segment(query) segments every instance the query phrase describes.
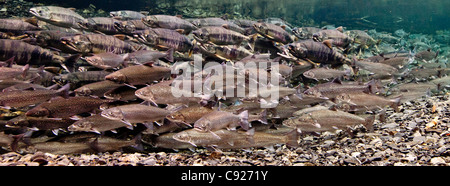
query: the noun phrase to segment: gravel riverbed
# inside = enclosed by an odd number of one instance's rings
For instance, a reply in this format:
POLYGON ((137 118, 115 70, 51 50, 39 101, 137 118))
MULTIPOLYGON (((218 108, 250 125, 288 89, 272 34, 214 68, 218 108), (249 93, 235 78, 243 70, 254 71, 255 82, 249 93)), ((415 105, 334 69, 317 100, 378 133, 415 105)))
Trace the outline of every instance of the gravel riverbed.
POLYGON ((354 128, 355 135, 351 137, 345 131, 325 132, 317 136, 308 134, 302 135, 299 139, 300 146, 296 148, 289 148, 284 145, 271 148, 257 148, 246 150, 239 150, 216 152, 198 148, 195 152, 187 150, 179 151, 165 150, 149 152, 123 152, 88 154, 58 155, 40 152, 32 154, 19 154, 15 152, 9 152, 0 155, 0 166, 7 166, 128 166, 256 166, 352 166, 356 165, 371 166, 414 166, 431 165, 435 166, 450 165, 450 145, 449 141, 450 131, 449 127, 450 123, 449 99, 450 95, 446 95, 424 98, 404 103, 400 108, 400 112, 396 113, 392 110, 387 110, 385 122, 381 122, 377 119, 374 124, 374 133, 368 133, 362 125, 354 128))

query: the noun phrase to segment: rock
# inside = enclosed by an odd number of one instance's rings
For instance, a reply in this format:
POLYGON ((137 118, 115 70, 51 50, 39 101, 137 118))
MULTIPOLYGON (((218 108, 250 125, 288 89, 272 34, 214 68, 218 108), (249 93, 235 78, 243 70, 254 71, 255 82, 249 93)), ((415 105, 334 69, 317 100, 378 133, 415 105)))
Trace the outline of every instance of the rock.
POLYGON ((446 164, 445 160, 441 157, 435 157, 431 159, 430 162, 432 165, 446 165, 446 164))

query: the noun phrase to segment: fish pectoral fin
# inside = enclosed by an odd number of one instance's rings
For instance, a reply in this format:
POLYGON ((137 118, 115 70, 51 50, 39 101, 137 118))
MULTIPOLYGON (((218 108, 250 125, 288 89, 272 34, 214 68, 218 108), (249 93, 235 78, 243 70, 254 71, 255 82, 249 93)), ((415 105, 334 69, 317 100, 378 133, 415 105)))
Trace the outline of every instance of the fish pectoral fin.
POLYGON ((133 126, 130 122, 129 122, 123 119, 120 121, 124 123, 128 126, 134 127, 133 126))
MULTIPOLYGON (((190 141, 187 142, 195 147, 196 147, 198 146, 194 143, 190 141)), ((195 152, 194 150, 193 152, 195 152)))
POLYGON ((217 134, 212 131, 209 131, 213 136, 220 140, 221 138, 221 137, 217 135, 217 134))

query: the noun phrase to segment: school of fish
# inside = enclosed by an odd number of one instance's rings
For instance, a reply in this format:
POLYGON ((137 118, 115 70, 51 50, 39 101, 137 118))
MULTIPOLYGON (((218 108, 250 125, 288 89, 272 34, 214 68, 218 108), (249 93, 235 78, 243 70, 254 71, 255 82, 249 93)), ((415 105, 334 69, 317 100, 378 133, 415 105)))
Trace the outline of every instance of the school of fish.
MULTIPOLYGON (((447 58, 441 56, 435 48, 417 45, 413 48, 405 48, 398 43, 406 38, 405 34, 378 33, 359 30, 347 30, 342 27, 294 27, 280 19, 252 20, 213 17, 205 18, 187 18, 171 15, 145 15, 137 11, 124 10, 111 12, 109 17, 82 17, 72 9, 54 6, 40 6, 29 9, 30 18, 0 19, 0 144, 4 152, 32 153, 38 151, 59 154, 92 153, 121 150, 130 147, 139 151, 163 149, 186 149, 205 148, 217 151, 228 149, 245 149, 257 147, 269 147, 280 144, 295 148, 298 144, 299 136, 341 130, 354 137, 353 127, 364 127, 367 132, 374 131, 374 120, 384 121, 387 108, 397 112, 402 109, 402 103, 426 96, 445 93, 450 85, 450 69, 446 67, 447 58), (180 88, 176 93, 192 93, 199 96, 177 97, 172 94, 172 84, 180 78, 178 70, 193 66, 195 59, 205 64, 212 62, 222 68, 230 66, 236 69, 243 68, 237 64, 256 63, 276 63, 279 69, 266 68, 245 69, 246 82, 235 86, 214 86, 230 93, 242 87, 248 94, 250 82, 260 83, 254 74, 280 77, 279 83, 268 86, 278 86, 279 100, 265 100, 262 95, 269 93, 259 89, 255 94, 242 97, 232 96, 218 96, 197 90, 189 91, 180 88), (275 108, 262 108, 261 103, 277 103, 275 108)), ((205 69, 192 72, 192 77, 199 77, 201 83, 227 79, 238 79, 234 73, 219 76, 205 69)))

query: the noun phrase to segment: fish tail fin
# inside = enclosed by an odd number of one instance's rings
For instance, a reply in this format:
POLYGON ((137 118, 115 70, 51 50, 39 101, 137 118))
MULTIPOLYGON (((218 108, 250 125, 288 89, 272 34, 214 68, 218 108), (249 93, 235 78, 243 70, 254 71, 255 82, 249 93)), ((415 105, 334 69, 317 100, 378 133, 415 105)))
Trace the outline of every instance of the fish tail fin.
POLYGON ((256 41, 258 37, 258 34, 256 33, 252 35, 250 35, 250 38, 248 42, 248 46, 249 46, 251 51, 254 51, 256 41))
POLYGON ((290 147, 297 147, 299 146, 298 142, 299 132, 298 133, 297 129, 294 129, 286 134, 287 140, 286 145, 290 147))
POLYGON ((27 64, 22 68, 22 72, 21 76, 24 78, 25 78, 30 68, 30 66, 31 65, 27 64))
POLYGON ((65 59, 63 63, 64 64, 61 64, 62 67, 69 72, 74 72, 72 71, 76 68, 75 67, 77 61, 81 56, 81 54, 74 54, 76 55, 72 55, 66 58, 65 59))
POLYGON ((67 99, 69 96, 70 84, 67 84, 65 85, 56 91, 61 94, 59 95, 67 99))
POLYGON ((264 109, 260 114, 259 121, 264 124, 268 124, 267 117, 267 109, 264 109))
POLYGON ((131 141, 131 143, 134 144, 130 146, 140 151, 144 151, 144 148, 142 142, 142 134, 140 133, 136 135, 131 141))
POLYGON ((373 124, 375 119, 375 115, 374 115, 367 117, 364 122, 364 125, 369 132, 373 132, 374 130, 373 124))
POLYGON ((395 98, 392 100, 393 102, 391 106, 394 110, 395 112, 399 112, 399 107, 398 109, 399 105, 400 107, 401 101, 402 96, 398 96, 400 97, 395 98))
POLYGON ((248 110, 246 110, 244 111, 239 114, 240 122, 241 123, 239 123, 241 127, 245 130, 249 130, 251 126, 248 121, 248 110))
POLYGON ((174 60, 173 53, 174 55, 174 48, 170 48, 166 53, 166 55, 165 60, 166 58, 169 62, 173 62, 174 60))
POLYGON ((378 86, 379 88, 379 81, 373 79, 372 81, 371 79, 371 81, 367 83, 368 89, 369 87, 369 92, 372 94, 376 94, 381 91, 379 90, 378 86))

